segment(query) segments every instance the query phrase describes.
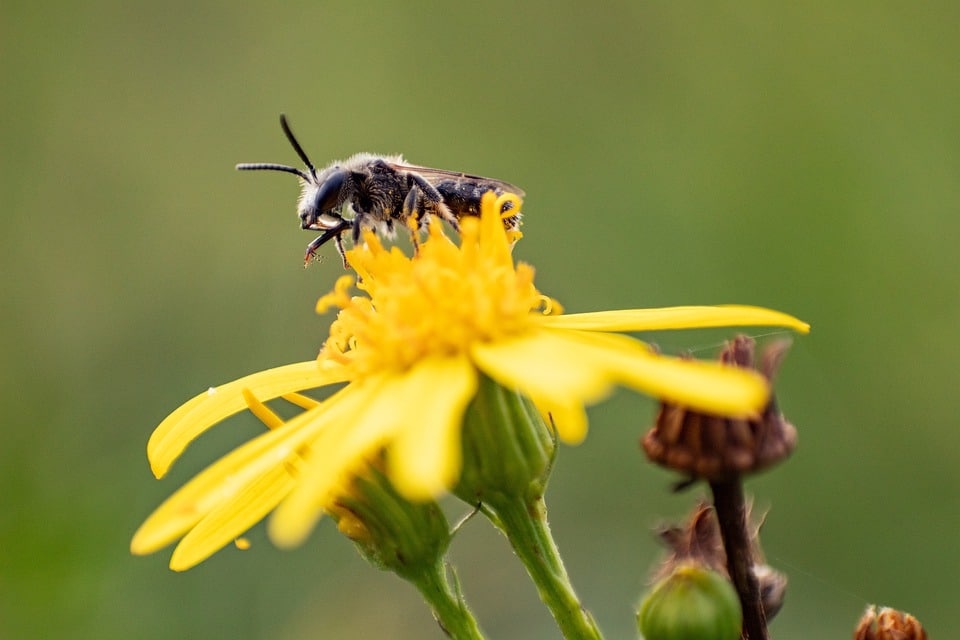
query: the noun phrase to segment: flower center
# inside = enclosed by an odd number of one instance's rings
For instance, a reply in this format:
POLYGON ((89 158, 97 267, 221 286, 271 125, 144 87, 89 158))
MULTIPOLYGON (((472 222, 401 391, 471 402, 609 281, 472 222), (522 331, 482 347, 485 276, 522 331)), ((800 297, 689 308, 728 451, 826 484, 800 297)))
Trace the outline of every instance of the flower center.
POLYGON ((540 293, 533 284, 534 268, 524 263, 513 265, 509 235, 519 236, 519 232, 505 230, 502 220, 504 203, 513 202, 509 215, 518 216, 520 200, 511 193, 498 197, 488 192, 482 199, 480 218, 468 217, 461 220, 461 241, 459 247, 446 237, 438 220, 431 220, 428 237, 411 259, 395 246, 387 250, 373 232, 364 233, 364 243, 348 251, 346 257, 361 278, 355 287, 366 295, 348 296, 348 291, 354 284, 353 276, 341 276, 332 292, 319 299, 317 309, 320 314, 332 307, 341 308, 318 359, 336 361, 351 367, 353 381, 386 370, 403 371, 429 356, 446 356, 467 352, 472 343, 498 340, 528 330, 531 314, 560 313, 560 305, 540 293))

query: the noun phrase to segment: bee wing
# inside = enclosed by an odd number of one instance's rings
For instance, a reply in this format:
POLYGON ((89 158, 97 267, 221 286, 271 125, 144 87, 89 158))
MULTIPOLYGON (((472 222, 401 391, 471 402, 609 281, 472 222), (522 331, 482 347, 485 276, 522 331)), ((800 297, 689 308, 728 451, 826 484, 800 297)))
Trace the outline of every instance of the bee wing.
POLYGON ((445 180, 467 180, 475 182, 488 184, 505 192, 513 193, 521 198, 525 196, 525 192, 515 185, 499 180, 465 173, 412 165, 387 162, 390 167, 402 171, 411 171, 417 173, 430 183, 434 185, 445 180))

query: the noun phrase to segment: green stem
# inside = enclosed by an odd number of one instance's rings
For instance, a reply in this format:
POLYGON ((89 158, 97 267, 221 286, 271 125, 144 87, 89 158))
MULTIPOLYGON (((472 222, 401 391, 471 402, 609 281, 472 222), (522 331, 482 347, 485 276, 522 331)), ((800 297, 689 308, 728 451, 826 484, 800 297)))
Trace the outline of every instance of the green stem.
POLYGON ((410 579, 423 596, 431 608, 435 618, 443 631, 451 638, 458 640, 484 640, 484 637, 473 615, 460 595, 451 590, 446 577, 445 569, 442 563, 437 563, 434 567, 410 579))
POLYGON ((484 504, 493 521, 507 537, 537 588, 542 601, 547 605, 565 639, 601 640, 602 635, 590 613, 582 607, 573 589, 556 545, 551 535, 542 495, 525 500, 520 497, 505 497, 494 504, 490 502, 484 504))

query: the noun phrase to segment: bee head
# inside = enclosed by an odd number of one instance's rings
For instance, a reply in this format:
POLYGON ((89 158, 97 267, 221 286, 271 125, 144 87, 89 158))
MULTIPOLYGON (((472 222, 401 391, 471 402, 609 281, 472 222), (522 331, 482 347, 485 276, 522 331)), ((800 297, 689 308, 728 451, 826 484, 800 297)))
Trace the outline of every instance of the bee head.
POLYGON ((296 175, 304 182, 298 210, 302 229, 329 229, 341 223, 339 217, 333 210, 340 206, 343 201, 339 196, 346 182, 347 172, 335 167, 333 171, 328 170, 319 176, 315 167, 294 135, 284 114, 280 114, 280 121, 282 130, 309 172, 291 166, 269 163, 237 164, 236 170, 269 170, 286 172, 296 175))
POLYGON ((322 175, 322 179, 315 182, 309 181, 305 183, 298 208, 298 212, 301 222, 301 229, 328 229, 336 227, 342 222, 342 218, 336 210, 340 208, 345 200, 344 188, 347 184, 348 172, 338 167, 333 167, 332 170, 325 171, 322 175))

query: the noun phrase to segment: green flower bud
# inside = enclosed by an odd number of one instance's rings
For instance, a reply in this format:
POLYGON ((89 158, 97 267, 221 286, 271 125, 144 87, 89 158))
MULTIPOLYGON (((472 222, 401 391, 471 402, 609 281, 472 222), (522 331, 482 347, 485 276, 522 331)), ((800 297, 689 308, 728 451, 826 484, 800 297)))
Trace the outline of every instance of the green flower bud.
POLYGON ((387 478, 378 464, 371 464, 365 472, 354 477, 349 488, 330 510, 340 530, 355 543, 362 556, 379 569, 395 572, 402 578, 415 581, 440 566, 450 540, 449 526, 438 504, 434 502, 410 502, 399 494, 387 478))
POLYGON ((694 564, 679 565, 670 575, 658 582, 642 601, 637 617, 639 630, 645 640, 739 640, 741 631, 742 615, 739 600, 733 587, 726 578, 715 572, 694 564))
POLYGON ((458 588, 450 588, 444 556, 451 539, 449 525, 439 505, 432 501, 410 501, 399 493, 384 473, 385 458, 381 456, 371 461, 366 469, 352 478, 340 497, 328 510, 337 521, 338 529, 351 539, 363 557, 379 569, 392 572, 413 585, 427 601, 442 630, 452 638, 468 640, 482 640, 483 635, 458 588))
POLYGON ((529 399, 481 374, 477 393, 464 414, 463 441, 464 461, 460 479, 453 492, 467 504, 500 503, 505 498, 511 499, 522 496, 540 495, 546 483, 555 447, 553 434, 545 424, 538 410, 529 399))

